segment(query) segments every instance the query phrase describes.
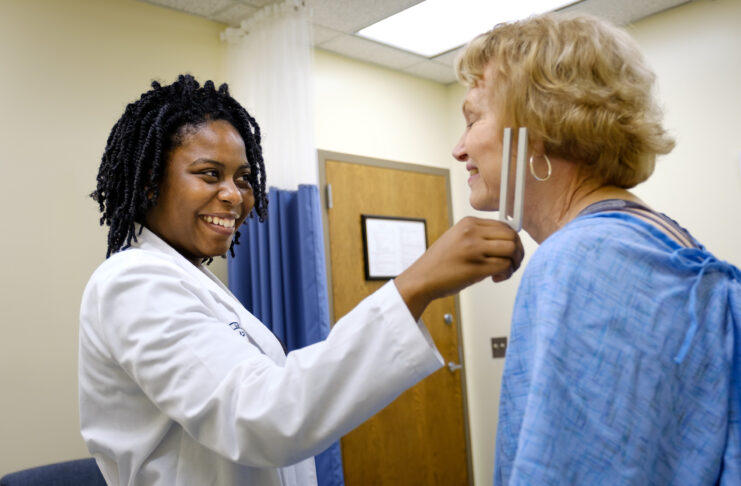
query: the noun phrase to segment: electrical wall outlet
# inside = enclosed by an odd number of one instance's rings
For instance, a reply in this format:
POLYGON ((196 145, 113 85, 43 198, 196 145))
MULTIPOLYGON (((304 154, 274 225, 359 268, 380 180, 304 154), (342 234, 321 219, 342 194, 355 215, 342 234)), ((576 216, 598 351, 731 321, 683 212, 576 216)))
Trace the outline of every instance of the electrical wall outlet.
POLYGON ((492 354, 493 358, 504 358, 506 353, 507 343, 507 337, 491 337, 492 354))

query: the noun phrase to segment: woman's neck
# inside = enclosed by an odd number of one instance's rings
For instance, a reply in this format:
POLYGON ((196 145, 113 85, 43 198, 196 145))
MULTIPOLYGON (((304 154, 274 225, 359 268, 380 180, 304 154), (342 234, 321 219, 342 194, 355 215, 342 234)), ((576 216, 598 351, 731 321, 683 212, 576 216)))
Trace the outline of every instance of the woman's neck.
POLYGON ((603 185, 588 178, 578 176, 576 169, 577 165, 563 161, 553 168, 554 177, 550 181, 540 182, 529 179, 525 194, 526 204, 523 214, 523 227, 532 238, 539 244, 553 233, 578 216, 581 211, 593 203, 609 199, 622 199, 644 204, 640 199, 627 190, 616 186, 603 185), (562 174, 556 176, 558 169, 562 174))

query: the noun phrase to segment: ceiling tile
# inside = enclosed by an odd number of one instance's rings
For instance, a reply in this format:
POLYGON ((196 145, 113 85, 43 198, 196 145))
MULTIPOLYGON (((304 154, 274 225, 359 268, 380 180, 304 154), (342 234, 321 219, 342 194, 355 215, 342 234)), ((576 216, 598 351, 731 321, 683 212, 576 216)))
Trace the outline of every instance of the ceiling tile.
POLYGON ((452 50, 432 58, 431 60, 435 61, 435 62, 449 66, 454 69, 456 59, 459 54, 464 50, 464 46, 460 47, 452 50))
POLYGON ((403 69, 403 71, 417 76, 436 81, 443 84, 449 84, 457 81, 454 70, 449 66, 432 61, 425 61, 403 69))
POLYGON ((639 20, 646 17, 691 1, 692 0, 623 0, 619 2, 612 0, 585 0, 560 10, 563 12, 579 12, 591 14, 610 21, 618 25, 625 25, 639 20))
POLYGON ((254 7, 257 9, 261 8, 270 4, 276 3, 280 0, 235 0, 237 1, 244 4, 254 7))
POLYGON ((312 21, 317 24, 347 33, 353 33, 384 18, 399 12, 422 1, 423 0, 376 0, 372 1, 324 0, 307 0, 312 10, 312 21))
POLYGON ((344 35, 342 33, 329 28, 314 24, 312 27, 313 43, 314 46, 318 46, 340 35, 344 35))
POLYGON ((258 10, 258 7, 240 3, 235 3, 230 6, 209 17, 210 19, 224 23, 233 27, 238 27, 243 19, 244 20, 258 10))
MULTIPOLYGON (((454 80, 453 73, 455 60, 462 48, 455 49, 429 60, 421 56, 352 35, 360 29, 416 4, 423 0, 304 0, 310 7, 312 14, 314 45, 319 48, 364 61, 380 65, 444 83, 454 80)), ((643 18, 686 3, 693 0, 586 0, 582 0, 562 10, 589 13, 621 25, 632 23, 643 18)), ((197 15, 234 26, 259 9, 282 0, 140 0, 148 3, 197 15)))
POLYGON ((343 34, 317 46, 323 49, 376 64, 383 65, 392 69, 402 69, 424 61, 426 58, 404 51, 352 35, 343 34))
POLYGON ((142 0, 148 3, 174 9, 201 16, 208 17, 230 6, 234 0, 142 0))

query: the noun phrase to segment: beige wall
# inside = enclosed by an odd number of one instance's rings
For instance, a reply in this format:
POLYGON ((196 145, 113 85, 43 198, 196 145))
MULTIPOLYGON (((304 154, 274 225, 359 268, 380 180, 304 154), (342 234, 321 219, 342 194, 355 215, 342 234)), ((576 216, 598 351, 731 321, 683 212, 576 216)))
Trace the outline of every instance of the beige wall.
MULTIPOLYGON (((0 246, 6 260, 0 279, 3 314, 0 344, 0 389, 2 393, 0 474, 23 467, 87 455, 78 432, 76 384, 77 317, 80 294, 91 271, 104 258, 106 233, 97 226, 96 205, 86 196, 93 188, 97 166, 109 129, 126 104, 146 88, 151 77, 171 81, 181 70, 222 81, 225 71, 225 46, 217 39, 222 25, 130 0, 5 0, 0 8, 0 159, 5 177, 0 181, 0 197, 7 215, 0 246)), ((655 178, 637 189, 640 195, 684 224, 720 257, 741 265, 741 233, 735 213, 741 206, 741 174, 739 170, 741 94, 736 85, 741 76, 741 3, 736 0, 701 0, 640 22, 632 28, 658 72, 662 99, 667 107, 667 123, 679 140, 677 150, 660 162, 655 178)), ((463 126, 459 108, 464 89, 456 85, 448 87, 319 51, 315 55, 318 148, 364 156, 450 168, 455 219, 474 212, 468 208, 465 170, 449 154, 463 126)), ((480 283, 461 294, 476 485, 491 483, 499 383, 503 361, 490 359, 489 337, 507 335, 518 277, 504 284, 480 283)), ((528 239, 525 247, 531 254, 535 247, 528 239)))
POLYGON ((667 126, 678 142, 675 150, 658 163, 655 175, 637 190, 639 196, 651 201, 679 221, 720 258, 741 266, 741 219, 738 214, 741 209, 741 87, 741 3, 737 0, 703 0, 657 15, 635 25, 631 32, 638 40, 658 76, 660 97, 664 102, 667 126))
POLYGON ((441 84, 360 62, 323 51, 317 50, 315 54, 315 84, 316 142, 319 149, 403 162, 442 167, 448 167, 450 155, 447 106, 446 101, 447 88, 441 84))
POLYGON ((1 233, 0 252, 4 257, 0 287, 2 334, 0 341, 0 438, 0 474, 28 466, 88 455, 79 434, 76 379, 78 311, 81 293, 90 273, 105 257, 105 233, 97 224, 97 206, 87 195, 94 189, 96 172, 109 130, 128 102, 147 89, 152 77, 171 82, 180 71, 222 80, 225 74, 225 50, 218 37, 222 25, 130 0, 3 0, 0 7, 0 158, 3 175, 0 181, 0 198, 7 223, 1 233))

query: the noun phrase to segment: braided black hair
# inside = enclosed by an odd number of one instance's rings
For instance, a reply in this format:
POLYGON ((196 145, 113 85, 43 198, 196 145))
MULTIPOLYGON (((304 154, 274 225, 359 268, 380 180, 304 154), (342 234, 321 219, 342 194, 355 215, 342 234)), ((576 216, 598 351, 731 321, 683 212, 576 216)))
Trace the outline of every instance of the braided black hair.
MULTIPOLYGON (((247 158, 251 169, 249 181, 253 189, 255 200, 254 211, 262 223, 267 215, 266 177, 260 142, 260 129, 256 122, 242 106, 230 96, 227 84, 222 84, 217 90, 210 79, 202 87, 192 75, 180 75, 174 84, 162 86, 156 81, 151 83, 152 89, 142 94, 139 100, 129 104, 109 135, 97 177, 97 189, 90 195, 99 205, 101 213, 100 224, 109 226, 107 257, 136 241, 136 223, 143 224, 146 213, 156 205, 167 160, 170 152, 181 144, 185 136, 207 121, 223 120, 231 124, 240 134, 245 144, 247 158)), ((239 241, 239 232, 236 232, 230 252, 239 241)))

